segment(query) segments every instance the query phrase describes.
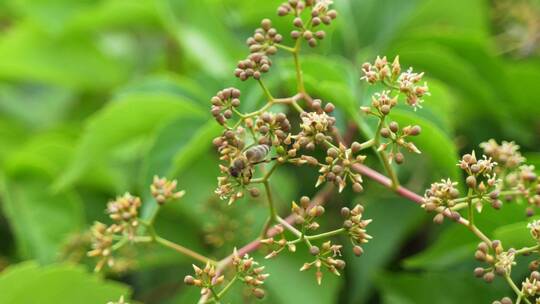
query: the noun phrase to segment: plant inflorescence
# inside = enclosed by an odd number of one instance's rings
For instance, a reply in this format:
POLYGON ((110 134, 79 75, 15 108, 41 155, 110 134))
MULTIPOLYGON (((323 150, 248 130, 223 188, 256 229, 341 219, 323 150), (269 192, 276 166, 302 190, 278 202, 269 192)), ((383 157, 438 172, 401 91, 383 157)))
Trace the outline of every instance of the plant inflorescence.
MULTIPOLYGON (((457 165, 465 174, 464 193, 457 180, 445 179, 432 184, 422 197, 401 186, 393 164, 403 164, 407 153, 421 154, 413 139, 423 133, 419 125, 400 125, 392 119, 392 110, 399 104, 412 107, 415 111, 422 108, 423 99, 429 95, 429 88, 423 80, 424 73, 402 68, 398 56, 390 61, 385 57, 377 57, 373 63, 364 63, 361 67, 364 82, 384 88, 372 96, 370 105, 358 109, 366 118, 376 120, 376 130, 373 137, 358 141, 346 142, 337 127, 333 104, 314 97, 305 88, 300 58, 302 46, 316 47, 325 36, 324 27, 331 24, 338 16, 330 0, 289 0, 278 7, 278 15, 291 20, 293 30, 289 33, 294 44, 290 46, 282 44, 285 39, 273 26, 269 19, 262 20, 261 25, 247 41, 249 56, 239 62, 233 74, 240 79, 258 82, 267 101, 259 108, 246 113, 241 110, 242 96, 238 88, 225 88, 211 98, 211 114, 224 130, 213 142, 220 159, 216 196, 230 204, 247 196, 264 198, 268 207, 268 216, 259 238, 217 261, 161 237, 154 228, 155 213, 148 221, 140 217, 141 199, 128 193, 107 204, 107 212, 114 224, 96 223, 91 230, 93 238, 92 249, 88 254, 98 259, 96 270, 114 265, 116 252, 124 246, 139 243, 157 243, 194 259, 193 273, 185 277, 184 283, 201 289, 201 303, 220 303, 233 284, 242 283, 257 299, 265 296, 264 283, 269 274, 248 254, 261 246, 267 250, 266 260, 287 252, 293 253, 303 245, 313 258, 298 266, 300 271, 313 272, 317 283, 321 285, 326 274, 339 275, 346 266, 340 255, 345 248, 351 248, 355 256, 364 254, 363 245, 372 238, 368 233, 371 220, 364 217, 364 207, 359 204, 351 208, 341 208, 341 225, 324 231, 319 221, 327 213, 323 205, 334 187, 341 193, 347 186, 357 193, 363 191, 363 179, 369 178, 435 214, 433 219, 436 224, 448 219, 463 225, 481 241, 473 257, 484 264, 474 270, 474 274, 489 283, 498 276, 503 277, 515 293, 517 303, 540 303, 540 258, 530 264, 531 274, 518 286, 509 275, 520 256, 540 253, 540 247, 508 248, 500 241, 491 239, 475 225, 475 218, 487 207, 502 209, 506 202, 522 200, 528 205, 525 213, 532 215, 534 208, 540 205, 540 180, 531 166, 526 165, 517 145, 511 142, 496 143, 493 139, 481 144, 483 155, 479 158, 474 151, 463 156, 457 165), (318 176, 314 187, 324 186, 314 198, 304 196, 291 203, 291 214, 286 218, 278 212, 270 179, 278 169, 286 165, 309 166, 318 176), (273 64, 271 57, 281 52, 290 55, 294 63, 297 90, 289 97, 275 97, 264 83, 264 74, 269 72, 273 64), (364 165, 367 149, 373 150, 385 169, 387 177, 364 165), (339 234, 350 242, 350 246, 334 242, 339 234), (276 105, 286 105, 284 112, 275 111, 276 105)), ((160 206, 181 198, 185 192, 177 190, 177 181, 155 177, 150 189, 155 202, 160 206)), ((540 221, 533 221, 528 226, 532 237, 540 243, 540 221)), ((506 297, 493 303, 514 303, 506 297)))

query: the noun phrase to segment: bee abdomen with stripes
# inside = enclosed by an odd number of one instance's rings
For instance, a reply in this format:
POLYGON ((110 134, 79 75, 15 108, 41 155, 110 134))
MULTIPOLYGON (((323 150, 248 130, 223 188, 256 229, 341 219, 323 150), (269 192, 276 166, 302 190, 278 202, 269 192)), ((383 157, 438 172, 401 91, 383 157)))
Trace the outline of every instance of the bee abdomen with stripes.
POLYGON ((265 144, 260 144, 262 145, 257 145, 252 147, 248 149, 244 152, 244 155, 249 162, 252 163, 256 163, 264 161, 270 150, 270 146, 265 144))

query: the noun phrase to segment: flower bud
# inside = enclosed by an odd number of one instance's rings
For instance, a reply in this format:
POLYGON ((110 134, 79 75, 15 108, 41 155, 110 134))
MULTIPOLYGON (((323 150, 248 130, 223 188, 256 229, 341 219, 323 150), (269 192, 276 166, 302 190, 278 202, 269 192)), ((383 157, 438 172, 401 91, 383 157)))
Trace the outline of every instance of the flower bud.
POLYGON ((466 179, 466 183, 469 188, 476 188, 477 182, 476 178, 473 176, 468 176, 466 179))
POLYGON ((390 130, 394 133, 395 133, 399 130, 399 126, 397 122, 394 121, 390 123, 389 126, 390 130))
POLYGON ((265 296, 265 291, 263 289, 259 288, 254 288, 252 292, 255 297, 259 299, 263 299, 265 296))
POLYGON ((353 252, 357 257, 358 255, 358 257, 362 255, 364 251, 363 250, 360 246, 356 245, 353 248, 353 252))

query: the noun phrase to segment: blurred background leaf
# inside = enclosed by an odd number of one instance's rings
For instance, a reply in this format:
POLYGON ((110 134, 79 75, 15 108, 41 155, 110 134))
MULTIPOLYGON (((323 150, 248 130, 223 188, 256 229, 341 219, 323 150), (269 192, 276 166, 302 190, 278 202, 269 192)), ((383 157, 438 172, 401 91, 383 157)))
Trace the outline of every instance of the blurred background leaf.
MULTIPOLYGON (((264 199, 244 199, 228 209, 213 195, 219 171, 210 141, 222 131, 208 113, 210 97, 222 88, 234 86, 242 90, 242 110, 251 111, 265 100, 256 82, 241 82, 233 77, 235 63, 249 53, 244 43, 263 18, 270 18, 289 45, 290 20, 275 17, 275 10, 282 0, 259 1, 215 0, 188 1, 176 0, 0 0, 0 244, 0 269, 10 266, 0 274, 0 303, 102 303, 132 294, 127 287, 110 280, 122 281, 133 289, 133 299, 146 303, 195 303, 198 291, 184 287, 182 280, 192 261, 155 246, 127 249, 125 268, 107 274, 108 282, 86 271, 93 267, 83 254, 89 246, 84 232, 95 220, 108 221, 103 210, 108 200, 127 191, 144 198, 145 217, 156 209, 147 187, 154 174, 176 178, 187 193, 182 202, 165 206, 156 227, 160 234, 218 259, 257 236, 266 216, 264 199)), ((412 140, 424 152, 420 155, 406 155, 407 163, 398 170, 403 184, 421 194, 431 182, 448 177, 462 179, 455 164, 460 153, 467 153, 489 138, 517 141, 531 163, 540 168, 540 64, 538 32, 540 5, 537 0, 457 0, 450 2, 431 0, 334 0, 340 15, 317 50, 305 50, 301 58, 307 90, 315 97, 335 103, 338 126, 343 132, 351 121, 362 130, 354 138, 364 138, 372 134, 375 122, 357 111, 376 89, 360 81, 360 65, 378 55, 399 56, 403 67, 425 72, 432 94, 419 112, 400 106, 391 116, 392 121, 420 124, 424 134, 412 140)), ((477 265, 472 252, 478 241, 463 228, 450 223, 435 227, 422 210, 366 180, 365 193, 358 195, 347 192, 330 200, 327 213, 337 214, 342 205, 365 203, 367 216, 375 219, 368 232, 376 237, 367 245, 365 255, 357 259, 344 250, 348 268, 340 279, 325 275, 325 288, 317 287, 312 273, 298 273, 304 253, 265 263, 271 272, 266 303, 487 303, 508 293, 505 285, 487 286, 472 278, 471 270, 477 265), (442 288, 451 296, 441 297, 442 288)), ((517 202, 505 204, 501 212, 485 209, 477 224, 491 236, 517 246, 530 243, 524 235, 524 207, 517 202)), ((314 173, 301 168, 284 168, 271 181, 280 214, 287 214, 292 199, 314 194, 314 173)), ((263 78, 276 97, 285 96, 295 91, 293 63, 290 56, 277 55, 271 72, 263 78)), ((242 288, 236 288, 228 300, 233 303, 249 303, 242 288)), ((382 172, 374 154, 369 154, 367 164, 382 172)), ((517 277, 527 272, 517 268, 517 277)))

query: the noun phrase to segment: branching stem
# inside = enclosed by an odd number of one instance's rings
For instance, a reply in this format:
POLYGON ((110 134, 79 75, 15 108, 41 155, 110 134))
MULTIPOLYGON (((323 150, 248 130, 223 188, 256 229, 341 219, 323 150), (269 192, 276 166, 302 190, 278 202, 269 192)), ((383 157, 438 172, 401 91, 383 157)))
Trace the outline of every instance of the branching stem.
POLYGON ((521 291, 516 285, 511 278, 509 274, 505 274, 504 276, 508 284, 516 294, 517 298, 518 296, 516 303, 519 303, 522 299, 525 303, 530 304, 532 303, 524 296, 524 295, 521 291))

